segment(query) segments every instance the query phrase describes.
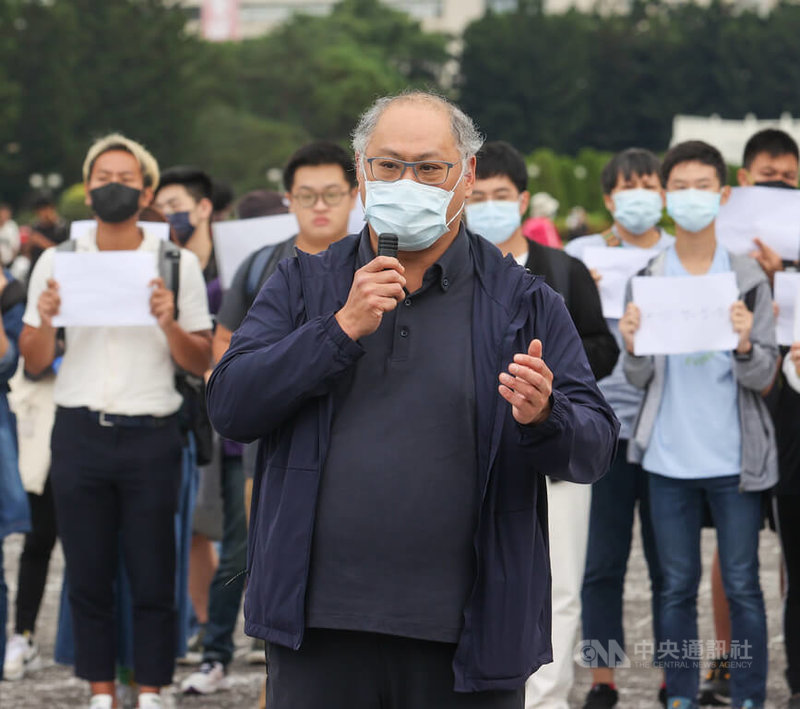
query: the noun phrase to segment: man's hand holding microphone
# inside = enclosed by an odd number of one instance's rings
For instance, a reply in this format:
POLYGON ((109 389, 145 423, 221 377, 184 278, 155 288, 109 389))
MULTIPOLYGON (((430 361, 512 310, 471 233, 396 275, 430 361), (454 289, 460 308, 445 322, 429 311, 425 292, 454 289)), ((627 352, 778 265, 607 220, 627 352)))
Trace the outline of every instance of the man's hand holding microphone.
POLYGON ((397 258, 397 237, 392 234, 383 234, 378 237, 378 253, 377 257, 355 272, 348 298, 343 308, 336 313, 335 317, 341 328, 351 339, 355 341, 376 331, 380 325, 384 313, 392 311, 406 296, 405 269, 397 258))

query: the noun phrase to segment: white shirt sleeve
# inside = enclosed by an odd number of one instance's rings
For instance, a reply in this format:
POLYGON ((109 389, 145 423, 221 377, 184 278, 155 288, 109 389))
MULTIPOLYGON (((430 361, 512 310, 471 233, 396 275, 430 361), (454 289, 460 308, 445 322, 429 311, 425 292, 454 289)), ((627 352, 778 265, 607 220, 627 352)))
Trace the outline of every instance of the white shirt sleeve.
MULTIPOLYGON (((800 392, 800 375, 798 375, 797 370, 788 352, 784 357, 783 368, 783 372, 788 383, 795 391, 800 392)), ((793 338, 794 342, 800 341, 800 292, 795 303, 795 317, 793 338)))
POLYGON ((47 287, 47 283, 48 279, 52 278, 53 270, 53 255, 56 248, 52 247, 44 251, 36 263, 29 280, 26 309, 23 318, 23 323, 37 329, 41 326, 41 321, 38 309, 38 301, 41 294, 47 287))
POLYGON ((195 254, 185 249, 181 249, 180 268, 180 280, 178 290, 178 324, 187 332, 194 332, 211 330, 213 326, 209 311, 206 285, 205 284, 199 262, 195 254))

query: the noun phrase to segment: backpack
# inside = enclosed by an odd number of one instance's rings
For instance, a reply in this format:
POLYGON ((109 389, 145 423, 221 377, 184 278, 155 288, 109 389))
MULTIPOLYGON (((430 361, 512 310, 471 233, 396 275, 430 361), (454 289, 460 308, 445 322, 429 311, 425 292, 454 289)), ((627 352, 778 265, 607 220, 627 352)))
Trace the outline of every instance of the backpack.
POLYGON ((279 262, 285 258, 293 255, 296 241, 296 236, 290 239, 263 247, 251 256, 247 269, 247 275, 245 285, 245 294, 249 309, 265 282, 275 271, 279 262))
MULTIPOLYGON (((211 461, 213 453, 213 431, 206 411, 204 379, 176 367, 175 380, 175 388, 182 397, 183 402, 178 413, 181 430, 185 432, 191 431, 194 435, 196 446, 196 461, 198 465, 204 465, 211 461)), ((179 313, 178 301, 180 282, 180 248, 170 241, 162 240, 159 244, 157 263, 158 274, 163 279, 166 288, 173 292, 175 301, 174 317, 177 321, 179 313)), ((63 252, 73 252, 77 249, 75 240, 70 239, 58 245, 56 249, 63 252)))

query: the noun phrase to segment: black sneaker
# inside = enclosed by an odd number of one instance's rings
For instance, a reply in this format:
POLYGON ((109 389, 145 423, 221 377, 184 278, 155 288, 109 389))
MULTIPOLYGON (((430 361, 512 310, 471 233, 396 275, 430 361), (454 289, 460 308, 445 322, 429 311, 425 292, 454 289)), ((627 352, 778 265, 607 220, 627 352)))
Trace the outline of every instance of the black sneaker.
POLYGON ((706 675, 699 688, 698 703, 702 706, 726 706, 731 704, 729 680, 730 682, 729 658, 726 654, 722 656, 712 660, 706 675))
POLYGON ((589 692, 587 693, 583 709, 609 709, 617 704, 618 700, 618 691, 607 684, 601 683, 593 685, 589 692))

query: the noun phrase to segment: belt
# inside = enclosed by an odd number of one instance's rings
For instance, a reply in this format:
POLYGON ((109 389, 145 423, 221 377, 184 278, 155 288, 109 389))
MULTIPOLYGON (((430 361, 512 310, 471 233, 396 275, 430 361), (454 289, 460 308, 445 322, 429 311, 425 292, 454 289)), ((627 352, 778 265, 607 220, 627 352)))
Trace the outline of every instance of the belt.
POLYGON ((102 427, 161 428, 169 425, 177 420, 177 414, 160 417, 148 415, 143 415, 131 416, 94 411, 86 407, 58 407, 62 410, 79 413, 87 417, 102 427))

